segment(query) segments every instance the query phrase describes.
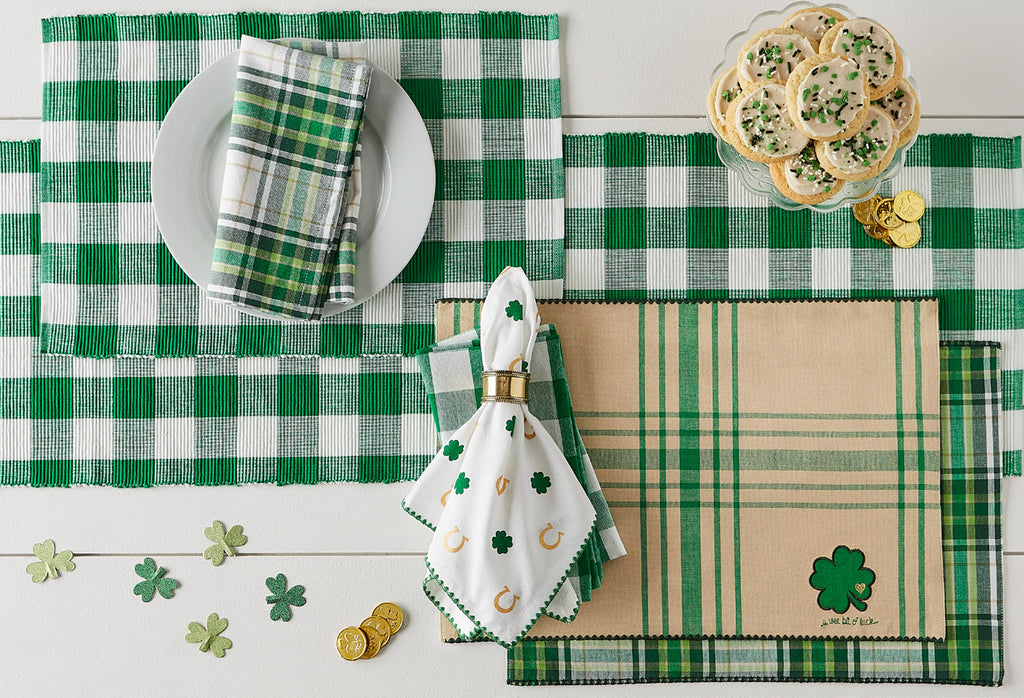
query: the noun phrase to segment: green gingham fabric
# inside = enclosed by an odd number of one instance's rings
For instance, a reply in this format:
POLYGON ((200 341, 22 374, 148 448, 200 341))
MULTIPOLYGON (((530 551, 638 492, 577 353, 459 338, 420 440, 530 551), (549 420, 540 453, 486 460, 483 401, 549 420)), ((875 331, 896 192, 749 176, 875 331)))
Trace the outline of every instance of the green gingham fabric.
POLYGON ((395 355, 348 358, 307 356, 241 357, 225 356, 93 359, 39 354, 39 239, 38 199, 39 141, 28 143, 0 143, 0 485, 105 485, 140 487, 164 484, 220 485, 251 482, 306 483, 343 480, 384 482, 415 479, 435 454, 436 434, 414 358, 395 355))
POLYGON ((433 341, 433 302, 439 297, 482 297, 488 283, 507 265, 524 267, 540 298, 562 297, 564 173, 562 155, 558 23, 555 15, 325 12, 317 14, 266 14, 114 16, 61 17, 43 20, 43 89, 41 315, 43 352, 98 357, 135 354, 162 356, 307 354, 344 357, 372 353, 409 355, 433 341), (150 203, 150 160, 160 121, 178 93, 196 73, 236 48, 242 34, 260 38, 305 37, 328 41, 364 41, 368 60, 400 82, 424 118, 436 161, 436 199, 423 242, 397 281, 363 305, 317 323, 282 324, 239 315, 234 309, 209 302, 174 262, 160 238, 150 203))
POLYGON ((1003 645, 1001 551, 1001 463, 998 436, 999 403, 999 349, 991 345, 944 344, 941 350, 942 494, 947 634, 944 642, 840 641, 771 639, 756 640, 624 638, 549 640, 525 640, 508 651, 508 683, 521 685, 554 684, 651 683, 681 681, 809 681, 904 682, 1000 685, 1003 677, 1003 645))
MULTIPOLYGON (((544 325, 538 334, 530 367, 530 410, 558 445, 584 488, 597 514, 595 528, 568 578, 582 602, 591 600, 593 590, 601 586, 603 563, 626 554, 601 487, 575 423, 559 338, 553 326, 544 325)), ((481 404, 483 367, 478 329, 474 329, 439 342, 420 353, 417 358, 427 397, 441 443, 446 443, 457 430, 473 417, 481 404)))
POLYGON ((224 181, 208 293, 209 298, 290 318, 319 319, 336 277, 341 283, 336 293, 349 302, 355 297, 354 279, 356 246, 355 230, 344 226, 346 202, 363 124, 364 105, 372 68, 365 64, 243 36, 239 56, 224 181))
POLYGON ((565 137, 566 191, 566 299, 637 299, 899 297, 935 296, 940 299, 940 330, 942 339, 995 341, 1003 344, 1003 425, 1004 473, 1020 475, 1024 430, 1024 173, 1021 167, 1021 140, 965 135, 923 135, 909 151, 904 169, 882 192, 919 191, 927 202, 920 243, 912 250, 893 249, 867 236, 848 208, 825 214, 808 211, 787 212, 748 192, 717 158, 713 134, 696 133, 683 136, 616 134, 565 137))

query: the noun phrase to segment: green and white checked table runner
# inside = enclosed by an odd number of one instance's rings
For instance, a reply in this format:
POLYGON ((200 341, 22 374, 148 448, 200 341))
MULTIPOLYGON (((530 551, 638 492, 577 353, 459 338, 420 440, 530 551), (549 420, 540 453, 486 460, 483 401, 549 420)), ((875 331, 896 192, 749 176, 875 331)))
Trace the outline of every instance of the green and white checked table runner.
POLYGON ((40 354, 38 273, 39 241, 38 187, 39 143, 0 143, 0 485, 61 485, 84 484, 142 487, 164 484, 218 485, 249 482, 306 483, 341 480, 382 482, 415 479, 436 452, 436 434, 414 358, 397 356, 327 357, 308 356, 252 357, 216 356, 166 358, 134 357, 95 359, 40 354))
POLYGON ((327 12, 316 14, 256 14, 57 17, 43 21, 44 92, 42 154, 41 346, 43 353, 101 357, 119 355, 177 356, 306 354, 341 357, 375 353, 410 355, 433 340, 433 303, 439 297, 483 297, 486 286, 506 265, 523 266, 541 298, 561 297, 563 275, 563 177, 558 26, 555 15, 327 12), (160 122, 176 95, 199 71, 237 48, 243 33, 265 39, 303 37, 332 41, 364 41, 368 59, 403 85, 424 118, 436 160, 436 201, 422 246, 396 282, 362 306, 320 323, 283 324, 241 316, 233 309, 208 302, 174 262, 160 238, 150 203, 150 159, 160 122))
POLYGON ((917 190, 929 206, 922 222, 921 244, 910 250, 892 249, 868 237, 847 208, 827 214, 783 211, 748 193, 716 156, 713 134, 680 135, 608 134, 601 136, 566 136, 566 259, 565 298, 580 299, 644 299, 898 297, 939 297, 941 338, 948 340, 991 340, 1003 344, 1003 427, 1004 473, 1020 475, 1024 430, 1024 180, 1021 164, 1021 140, 963 135, 925 135, 909 150, 906 167, 884 191, 917 190))
POLYGON ((942 498, 947 630, 944 642, 842 641, 768 639, 759 640, 624 638, 602 639, 526 640, 508 652, 508 683, 522 685, 555 684, 649 683, 679 681, 805 681, 904 682, 1000 685, 1003 677, 1003 653, 1000 450, 998 443, 999 385, 999 351, 995 346, 953 344, 941 348, 942 498))

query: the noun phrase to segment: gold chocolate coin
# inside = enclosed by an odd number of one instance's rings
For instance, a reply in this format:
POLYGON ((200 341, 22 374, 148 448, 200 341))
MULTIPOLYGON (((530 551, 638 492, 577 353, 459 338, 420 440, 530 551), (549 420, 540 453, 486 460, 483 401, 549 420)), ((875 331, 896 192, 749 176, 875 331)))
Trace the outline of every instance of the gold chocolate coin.
POLYGON ((380 643, 381 647, 386 645, 391 635, 391 628, 388 621, 378 616, 371 616, 362 621, 360 628, 363 629, 369 628, 375 631, 380 637, 380 643))
POLYGON ((881 199, 880 195, 875 195, 868 199, 854 204, 852 208, 856 220, 866 226, 874 223, 874 211, 881 199))
POLYGON ((910 222, 919 220, 923 215, 925 211, 925 203, 923 197, 915 191, 905 190, 900 192, 894 197, 893 204, 893 209, 897 215, 905 221, 910 222))
POLYGON ((901 248, 910 248, 916 245, 920 241, 922 234, 920 226, 916 221, 909 221, 902 224, 899 228, 889 231, 889 237, 895 245, 901 248))
POLYGON ((893 199, 882 199, 876 206, 874 214, 876 223, 881 226, 889 230, 894 230, 905 222, 897 215, 893 209, 893 199))
POLYGON ((337 638, 337 648, 340 655, 346 660, 353 661, 361 658, 368 646, 368 639, 367 634, 364 630, 354 627, 347 627, 340 632, 337 638))
POLYGON ((366 647, 359 659, 370 659, 377 655, 383 645, 382 639, 379 633, 371 627, 361 626, 360 628, 364 633, 367 639, 366 647))
POLYGON ((870 237, 877 240, 883 240, 887 237, 888 231, 877 224, 863 225, 866 234, 870 237))
POLYGON ((393 603, 385 602, 377 606, 373 611, 373 615, 385 619, 390 625, 392 634, 397 633, 404 623, 404 615, 400 607, 393 603))

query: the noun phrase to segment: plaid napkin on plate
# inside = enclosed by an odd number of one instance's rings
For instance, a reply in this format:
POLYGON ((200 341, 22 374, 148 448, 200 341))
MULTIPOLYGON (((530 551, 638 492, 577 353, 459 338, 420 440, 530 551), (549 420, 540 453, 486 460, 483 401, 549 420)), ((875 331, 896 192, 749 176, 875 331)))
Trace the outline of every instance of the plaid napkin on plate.
POLYGON ((318 320, 328 297, 349 301, 354 298, 355 246, 354 228, 344 225, 350 178, 358 148, 371 69, 367 64, 295 49, 244 35, 240 47, 234 106, 208 294, 210 298, 291 318, 318 320))

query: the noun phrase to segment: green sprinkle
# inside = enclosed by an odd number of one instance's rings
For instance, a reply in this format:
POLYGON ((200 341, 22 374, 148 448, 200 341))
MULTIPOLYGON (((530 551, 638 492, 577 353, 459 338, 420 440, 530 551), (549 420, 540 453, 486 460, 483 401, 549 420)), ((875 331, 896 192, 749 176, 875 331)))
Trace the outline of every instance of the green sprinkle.
POLYGON ((829 192, 831 190, 831 186, 830 185, 826 185, 824 189, 825 192, 829 192))
POLYGON ((787 49, 793 49, 794 45, 793 42, 789 42, 787 46, 787 49))
POLYGON ((723 92, 722 96, 727 103, 731 102, 732 96, 732 95, 730 91, 727 91, 723 92))
POLYGON ((818 91, 820 88, 821 87, 817 84, 814 84, 812 87, 813 91, 818 91))
POLYGON ((848 46, 846 43, 842 43, 844 44, 841 44, 842 48, 845 51, 849 51, 848 46))
POLYGON ((745 56, 748 61, 753 60, 754 56, 753 53, 751 53, 747 52, 749 53, 745 56))
POLYGON ((834 25, 836 20, 832 17, 829 17, 826 21, 826 25, 830 26, 834 25))
POLYGON ((809 175, 808 174, 807 179, 809 182, 814 182, 816 178, 814 175, 809 175))
POLYGON ((839 76, 835 73, 832 73, 831 77, 834 79, 837 79, 838 77, 839 76))
POLYGON ((803 93, 803 97, 802 98, 805 102, 809 97, 811 93, 811 89, 805 89, 803 93))
POLYGON ((887 56, 885 59, 886 63, 889 64, 893 64, 893 62, 894 62, 892 58, 887 56))
POLYGON ((852 81, 853 80, 857 78, 859 74, 857 71, 853 71, 855 72, 852 72, 847 75, 847 79, 852 81))
POLYGON ((871 123, 871 124, 872 127, 876 127, 878 123, 878 121, 877 119, 873 119, 871 123))

